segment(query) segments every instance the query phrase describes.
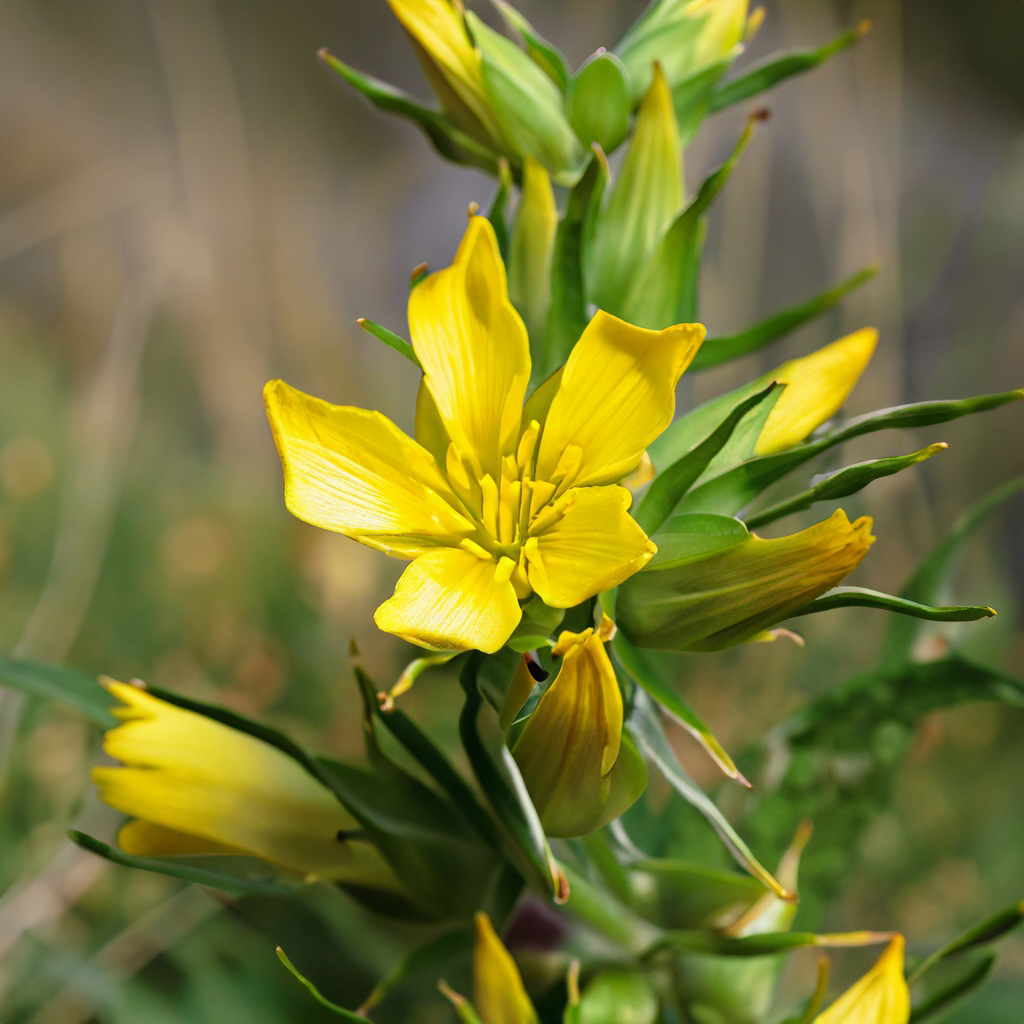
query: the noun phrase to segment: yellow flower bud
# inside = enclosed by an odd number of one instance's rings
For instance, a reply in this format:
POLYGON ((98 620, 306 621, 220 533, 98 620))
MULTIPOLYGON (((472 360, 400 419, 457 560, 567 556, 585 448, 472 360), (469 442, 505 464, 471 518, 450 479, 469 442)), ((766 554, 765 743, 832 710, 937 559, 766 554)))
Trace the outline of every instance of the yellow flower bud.
POLYGON ((564 660, 554 681, 542 697, 511 748, 547 834, 559 837, 579 836, 595 830, 623 813, 644 791, 648 769, 623 729, 623 706, 620 690, 604 646, 614 628, 606 618, 600 630, 588 629, 580 633, 562 632, 553 652, 564 660))
POLYGON ((815 1019, 814 1024, 907 1024, 910 1017, 910 1000, 908 986, 904 976, 904 939, 902 935, 896 935, 873 968, 842 995, 827 1009, 815 1019))

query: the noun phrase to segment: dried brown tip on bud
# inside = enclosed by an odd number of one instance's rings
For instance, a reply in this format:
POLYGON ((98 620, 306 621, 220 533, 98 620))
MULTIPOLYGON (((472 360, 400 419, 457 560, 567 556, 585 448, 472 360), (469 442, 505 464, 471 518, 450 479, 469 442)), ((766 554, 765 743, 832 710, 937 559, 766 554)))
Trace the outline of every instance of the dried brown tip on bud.
POLYGON ((467 208, 467 214, 470 219, 475 216, 480 212, 480 208, 479 204, 475 202, 471 202, 467 208))
POLYGON ((323 60, 327 60, 331 59, 333 55, 332 55, 327 47, 322 47, 318 50, 316 55, 318 59, 323 60))
POLYGON ((764 123, 770 120, 772 116, 770 108, 765 107, 761 107, 754 110, 749 117, 750 122, 764 123))
POLYGON ((359 317, 356 321, 357 326, 362 327, 366 322, 366 317, 359 317))
POLYGON ((393 711, 394 707, 394 701, 391 695, 383 691, 380 691, 375 694, 381 712, 386 713, 393 711))
POLYGON ((421 279, 427 275, 429 269, 428 264, 425 262, 416 266, 411 273, 410 280, 414 283, 418 283, 421 279))
POLYGON ((871 19, 863 19, 857 26, 856 30, 858 35, 862 38, 868 34, 873 29, 873 23, 871 19))
POLYGON ((554 898, 555 905, 564 905, 569 902, 570 894, 570 886, 564 873, 559 869, 556 880, 556 892, 554 898))
POLYGON ((543 682, 549 677, 549 673, 542 666, 535 652, 530 651, 526 653, 525 658, 526 666, 531 677, 538 682, 543 682))

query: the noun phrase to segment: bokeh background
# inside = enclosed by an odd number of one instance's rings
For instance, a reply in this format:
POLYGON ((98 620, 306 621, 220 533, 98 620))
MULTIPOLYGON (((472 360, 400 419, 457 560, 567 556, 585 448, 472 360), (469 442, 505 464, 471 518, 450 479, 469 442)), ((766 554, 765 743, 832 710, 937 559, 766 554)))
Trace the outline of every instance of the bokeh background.
MULTIPOLYGON (((401 564, 288 517, 260 394, 274 376, 335 402, 378 407, 408 429, 417 381, 411 367, 355 328, 361 314, 404 332, 407 274, 416 264, 449 262, 471 200, 486 204, 493 189, 484 175, 440 163, 414 128, 369 109, 314 56, 325 45, 351 64, 426 96, 420 73, 383 0, 4 0, 0 23, 0 650, 148 681, 282 723, 322 749, 343 753, 359 738, 346 652, 353 637, 379 679, 394 677, 411 650, 373 630, 370 614, 396 580, 401 564)), ((1006 0, 766 0, 768 19, 745 59, 822 41, 867 16, 875 29, 859 47, 768 95, 771 114, 715 210, 702 296, 702 319, 719 335, 817 292, 872 262, 879 278, 779 347, 683 385, 684 401, 696 402, 867 323, 881 328, 881 349, 848 406, 852 414, 906 401, 1006 390, 1024 380, 1024 5, 1006 0)), ((352 1005, 393 958, 380 929, 339 900, 332 917, 257 903, 231 907, 165 879, 112 867, 66 842, 69 824, 109 838, 117 820, 90 797, 87 774, 99 737, 71 711, 0 694, 0 1021, 11 1024, 320 1020, 272 955, 279 940, 295 955, 338 947, 324 988, 352 1005)), ((900 928, 922 949, 1022 895, 1024 716, 981 704, 926 718, 890 809, 868 833, 830 926, 900 928)), ((892 591, 973 498, 1024 469, 1021 411, 1015 406, 927 431, 863 439, 844 453, 847 462, 948 440, 951 450, 913 471, 877 483, 846 508, 875 515, 877 545, 852 582, 892 591)), ((742 749, 808 699, 872 663, 884 624, 878 612, 849 610, 800 621, 807 648, 778 644, 685 659, 686 694, 730 749, 742 749)), ((1009 670, 1024 664, 1020 622, 1024 507, 997 515, 968 552, 951 597, 1001 608, 998 619, 962 627, 979 658, 1009 670)), ((616 39, 641 8, 640 0, 521 0, 521 10, 576 63, 616 39)), ((986 1000, 952 1020, 1018 1024, 1024 999, 1024 942, 1012 940, 986 1000)), ((745 112, 737 109, 714 118, 686 155, 690 189, 724 156, 745 112)), ((425 680, 405 699, 438 735, 452 732, 456 690, 442 678, 425 680)))

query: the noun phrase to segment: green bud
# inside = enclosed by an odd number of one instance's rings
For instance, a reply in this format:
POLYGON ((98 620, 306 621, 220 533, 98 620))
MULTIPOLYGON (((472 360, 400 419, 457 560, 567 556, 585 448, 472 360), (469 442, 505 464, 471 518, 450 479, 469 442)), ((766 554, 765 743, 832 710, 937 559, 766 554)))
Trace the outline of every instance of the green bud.
POLYGON ((738 521, 727 517, 695 514, 673 516, 652 538, 660 550, 647 566, 620 586, 617 607, 620 629, 637 646, 668 650, 716 651, 748 640, 773 640, 768 629, 836 585, 861 562, 874 538, 870 534, 871 520, 865 516, 851 523, 841 509, 828 519, 794 535, 766 540, 751 533, 738 521))

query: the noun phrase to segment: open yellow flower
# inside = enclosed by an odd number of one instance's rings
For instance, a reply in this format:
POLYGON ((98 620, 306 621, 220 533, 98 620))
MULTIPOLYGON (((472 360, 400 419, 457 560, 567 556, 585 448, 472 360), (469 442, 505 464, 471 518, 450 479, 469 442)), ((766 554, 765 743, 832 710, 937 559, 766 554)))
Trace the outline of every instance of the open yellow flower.
POLYGON ((686 324, 657 331, 638 328, 599 311, 584 331, 564 367, 536 391, 523 408, 531 365, 526 329, 508 298, 505 272, 492 226, 483 217, 472 217, 452 266, 430 276, 413 288, 408 309, 412 344, 424 372, 413 441, 380 413, 328 404, 274 380, 264 389, 268 414, 283 465, 287 507, 300 518, 412 562, 374 618, 379 628, 431 649, 498 651, 521 619, 520 602, 535 593, 550 607, 567 608, 622 582, 647 563, 656 549, 628 512, 632 496, 616 483, 637 467, 647 446, 672 421, 676 383, 704 338, 703 326, 686 324))
POLYGON ((902 935, 896 935, 873 968, 842 995, 825 1011, 815 1018, 814 1024, 907 1024, 910 1017, 910 998, 908 986, 904 976, 904 939, 902 935))
POLYGON ((121 828, 117 843, 128 853, 140 856, 243 854, 255 856, 301 875, 338 881, 375 889, 397 890, 398 882, 378 851, 370 843, 344 837, 360 827, 331 792, 298 762, 278 748, 251 735, 156 697, 140 685, 108 681, 107 688, 122 704, 113 711, 123 722, 105 735, 104 750, 121 765, 93 768, 92 777, 104 802, 136 819, 121 828))

